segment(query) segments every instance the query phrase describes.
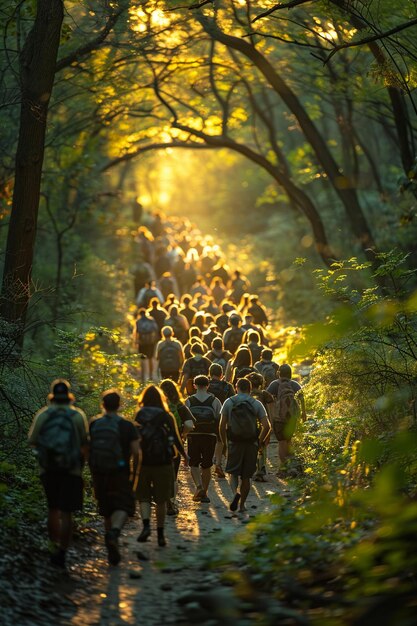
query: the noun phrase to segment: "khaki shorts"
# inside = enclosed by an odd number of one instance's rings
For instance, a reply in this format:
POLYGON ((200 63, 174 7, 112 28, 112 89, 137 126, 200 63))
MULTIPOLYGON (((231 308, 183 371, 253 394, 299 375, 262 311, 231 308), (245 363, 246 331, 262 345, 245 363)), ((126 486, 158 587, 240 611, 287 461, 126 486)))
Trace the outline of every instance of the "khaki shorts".
POLYGON ((172 464, 168 465, 150 466, 145 465, 141 467, 136 495, 139 502, 151 502, 152 497, 156 504, 161 504, 167 501, 174 496, 174 469, 172 464))

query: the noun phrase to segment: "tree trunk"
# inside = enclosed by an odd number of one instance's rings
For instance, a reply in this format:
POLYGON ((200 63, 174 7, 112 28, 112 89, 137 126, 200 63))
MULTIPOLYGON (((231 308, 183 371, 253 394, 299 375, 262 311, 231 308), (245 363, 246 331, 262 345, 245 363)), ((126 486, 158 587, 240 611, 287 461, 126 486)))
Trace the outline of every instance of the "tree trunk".
MULTIPOLYGON (((21 105, 19 134, 15 165, 15 176, 12 208, 8 232, 2 288, 0 300, 0 315, 7 321, 20 323, 23 330, 30 296, 30 287, 40 194, 48 107, 53 86, 63 15, 63 0, 38 0, 35 22, 25 42, 20 57, 21 105)), ((24 340, 21 334, 20 343, 24 340)))

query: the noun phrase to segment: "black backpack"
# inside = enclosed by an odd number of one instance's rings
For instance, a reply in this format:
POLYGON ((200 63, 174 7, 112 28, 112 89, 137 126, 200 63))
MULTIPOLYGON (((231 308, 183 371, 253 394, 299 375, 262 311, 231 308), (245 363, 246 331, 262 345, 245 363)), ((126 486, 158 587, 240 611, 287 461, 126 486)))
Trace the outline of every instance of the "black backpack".
POLYGON ((159 351, 159 366, 162 371, 173 372, 178 372, 181 366, 180 357, 180 353, 178 345, 169 340, 164 342, 160 344, 159 351))
POLYGON ((227 436, 230 441, 235 442, 254 442, 258 440, 258 419, 252 404, 249 400, 239 400, 231 400, 232 405, 227 424, 227 436))
POLYGON ((215 380, 211 379, 207 391, 212 394, 219 399, 222 404, 224 403, 227 398, 234 394, 233 390, 228 382, 221 380, 215 380))
POLYGON ((158 414, 153 413, 147 413, 146 408, 141 411, 141 417, 138 421, 140 427, 141 443, 141 447, 145 456, 151 461, 152 465, 166 465, 172 462, 175 455, 174 448, 174 439, 169 424, 167 415, 164 411, 158 414))
POLYGON ((273 361, 265 362, 261 361, 257 363, 256 368, 261 374, 265 381, 265 386, 268 387, 270 383, 277 379, 277 374, 278 368, 274 366, 273 361))
POLYGON ((116 415, 105 415, 92 422, 90 429, 90 444, 89 463, 92 473, 106 474, 115 472, 126 467, 126 463, 123 455, 120 436, 120 424, 122 418, 116 415))
POLYGON ((70 471, 75 469, 81 467, 81 459, 80 444, 73 418, 75 411, 68 406, 59 406, 51 407, 46 410, 48 414, 40 430, 37 442, 37 448, 38 458, 40 465, 44 470, 51 471, 70 471))
POLYGON ((212 394, 203 402, 195 396, 189 397, 189 408, 195 419, 195 428, 193 432, 197 434, 215 434, 217 429, 217 420, 215 411, 213 407, 213 402, 216 397, 212 394))

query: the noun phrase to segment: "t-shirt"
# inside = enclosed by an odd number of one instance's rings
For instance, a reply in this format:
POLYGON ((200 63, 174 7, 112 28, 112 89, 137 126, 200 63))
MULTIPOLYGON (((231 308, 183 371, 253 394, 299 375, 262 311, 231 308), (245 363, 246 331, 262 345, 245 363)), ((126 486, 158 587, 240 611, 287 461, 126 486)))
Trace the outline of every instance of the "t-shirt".
MULTIPOLYGON (((126 471, 129 471, 129 466, 131 454, 131 442, 139 439, 137 430, 134 424, 121 416, 121 420, 119 424, 120 441, 123 457, 125 464, 126 471)), ((90 421, 90 436, 93 436, 94 426, 95 423, 104 417, 103 415, 98 415, 90 421)))
MULTIPOLYGON (((51 405, 44 407, 37 412, 34 417, 32 423, 28 436, 29 444, 36 447, 40 431, 47 418, 50 414, 50 409, 55 407, 58 408, 67 407, 73 411, 72 417, 75 427, 80 449, 80 457, 81 455, 81 447, 87 445, 89 440, 89 435, 88 422, 85 414, 80 408, 69 405, 57 404, 51 403, 51 405)), ((82 466, 73 469, 68 473, 79 476, 82 470, 82 466)), ((46 471, 40 467, 40 473, 42 474, 46 471)))

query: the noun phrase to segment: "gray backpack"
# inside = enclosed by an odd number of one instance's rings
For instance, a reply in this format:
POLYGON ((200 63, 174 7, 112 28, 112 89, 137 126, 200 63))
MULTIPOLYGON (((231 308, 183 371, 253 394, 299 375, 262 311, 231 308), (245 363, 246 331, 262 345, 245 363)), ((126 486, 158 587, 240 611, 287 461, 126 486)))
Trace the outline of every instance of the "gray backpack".
POLYGON ((73 418, 76 412, 68 406, 62 406, 50 407, 47 411, 48 415, 40 430, 37 443, 37 448, 38 458, 40 465, 44 470, 51 471, 70 471, 75 469, 81 467, 81 457, 80 444, 73 418))
POLYGON ((230 441, 235 442, 256 442, 258 439, 258 420, 252 403, 248 400, 237 400, 231 399, 232 406, 228 420, 227 427, 227 436, 230 441))

